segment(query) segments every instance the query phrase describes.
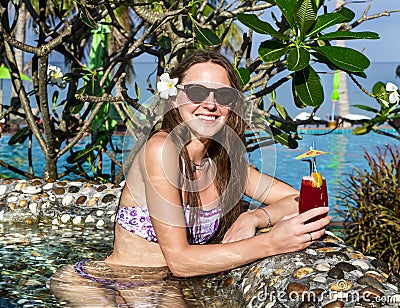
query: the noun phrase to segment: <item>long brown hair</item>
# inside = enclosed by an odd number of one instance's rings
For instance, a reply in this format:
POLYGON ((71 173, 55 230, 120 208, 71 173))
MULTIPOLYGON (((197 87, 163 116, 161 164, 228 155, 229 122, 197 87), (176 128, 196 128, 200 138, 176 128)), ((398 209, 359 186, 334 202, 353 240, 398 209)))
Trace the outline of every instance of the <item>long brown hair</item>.
MULTIPOLYGON (((212 138, 208 151, 208 155, 213 161, 217 169, 217 171, 214 183, 221 198, 221 215, 220 226, 217 235, 213 238, 212 242, 220 242, 226 232, 242 211, 241 206, 241 198, 243 194, 247 180, 247 165, 246 160, 243 154, 244 144, 244 140, 245 122, 242 117, 245 108, 244 104, 244 100, 239 99, 236 103, 232 105, 226 123, 222 130, 218 132, 219 138, 212 138), (215 140, 224 140, 223 146, 215 140)), ((163 118, 161 129, 170 133, 173 132, 172 138, 177 144, 178 148, 182 150, 180 154, 184 162, 184 173, 189 182, 194 183, 194 172, 192 166, 185 144, 190 138, 190 129, 184 122, 177 108, 172 108, 166 112, 163 118)), ((178 78, 180 82, 192 66, 199 63, 205 63, 209 62, 219 65, 225 69, 232 87, 241 92, 241 85, 233 65, 223 56, 219 53, 212 51, 199 51, 188 56, 174 69, 170 73, 171 78, 178 78)), ((189 225, 198 224, 199 215, 198 210, 201 205, 200 197, 195 187, 187 187, 184 190, 184 198, 183 202, 190 205, 191 211, 189 225)), ((188 228, 189 233, 192 232, 192 228, 188 228)))

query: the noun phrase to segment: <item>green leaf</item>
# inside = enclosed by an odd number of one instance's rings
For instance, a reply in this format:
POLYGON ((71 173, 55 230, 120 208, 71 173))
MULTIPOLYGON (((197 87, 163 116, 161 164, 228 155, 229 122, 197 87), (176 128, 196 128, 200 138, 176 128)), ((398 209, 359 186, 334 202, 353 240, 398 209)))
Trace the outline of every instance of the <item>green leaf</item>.
POLYGON ((296 97, 304 104, 308 106, 316 107, 322 104, 324 100, 324 93, 321 81, 319 75, 313 70, 311 66, 307 66, 306 68, 300 71, 295 72, 292 84, 294 88, 296 97))
POLYGON ((319 47, 315 46, 312 46, 313 49, 327 58, 331 62, 335 65, 342 70, 350 72, 363 72, 369 67, 370 63, 369 59, 361 53, 353 49, 344 47, 336 46, 323 46, 319 47))
POLYGON ((282 145, 288 147, 292 149, 294 149, 298 147, 298 145, 297 141, 292 138, 290 134, 285 133, 278 129, 274 127, 271 127, 271 130, 273 134, 274 140, 278 142, 282 145))
POLYGON ((276 102, 274 102, 275 109, 277 110, 279 114, 284 120, 289 120, 287 119, 291 120, 291 118, 284 107, 280 104, 276 102))
POLYGON ((165 36, 161 36, 161 37, 158 42, 158 44, 162 49, 169 50, 171 49, 171 41, 169 37, 165 36))
POLYGON ((66 158, 67 163, 71 164, 84 160, 94 151, 100 148, 100 146, 92 146, 79 151, 75 152, 68 157, 66 158))
POLYGON ((378 110, 374 108, 368 106, 356 104, 357 105, 352 105, 352 106, 357 108, 363 110, 375 113, 378 113, 378 110))
POLYGON ((311 36, 315 35, 319 33, 323 30, 340 23, 346 22, 350 22, 355 16, 355 13, 349 9, 345 7, 342 8, 342 9, 337 12, 324 14, 319 16, 316 21, 310 32, 306 36, 311 36))
POLYGON ((282 56, 284 56, 289 49, 289 47, 277 41, 272 41, 268 40, 270 41, 265 41, 261 43, 258 49, 258 53, 261 59, 265 62, 275 62, 279 60, 282 56))
POLYGON ((362 127, 357 127, 352 130, 352 134, 357 135, 361 135, 366 134, 370 132, 371 128, 370 126, 360 126, 362 127))
POLYGON ((194 21, 193 23, 194 29, 194 33, 199 42, 204 46, 208 46, 208 47, 212 46, 216 46, 221 44, 221 40, 220 39, 214 32, 207 28, 202 28, 198 26, 194 21))
POLYGON ((137 83, 135 81, 135 90, 136 98, 138 98, 139 100, 140 96, 140 89, 137 83))
POLYGON ((54 92, 52 98, 52 105, 53 107, 51 108, 55 109, 57 104, 57 100, 59 95, 59 91, 57 90, 55 91, 54 92))
POLYGON ((335 31, 337 32, 333 32, 322 35, 317 38, 320 40, 343 40, 362 39, 379 39, 379 35, 377 33, 368 31, 361 32, 341 31, 335 31))
POLYGON ((317 7, 315 1, 316 0, 298 0, 296 3, 294 10, 294 18, 296 25, 300 30, 300 32, 303 38, 306 32, 312 25, 316 19, 317 17, 317 7))
POLYGON ((80 17, 85 24, 89 27, 93 29, 95 29, 99 26, 98 25, 89 12, 86 8, 87 7, 82 6, 82 10, 80 13, 80 17))
POLYGON ((294 10, 297 0, 275 0, 276 3, 287 21, 292 29, 296 28, 295 27, 294 16, 294 10))
POLYGON ((237 17, 240 22, 256 32, 262 34, 267 34, 285 41, 285 40, 289 40, 290 38, 281 33, 276 30, 267 22, 261 20, 254 14, 246 14, 240 13, 236 15, 238 16, 237 17))
POLYGON ((29 126, 26 126, 17 132, 9 139, 8 144, 9 145, 11 146, 17 143, 23 143, 26 139, 28 136, 29 126))
POLYGON ((246 68, 242 67, 241 68, 237 68, 236 71, 239 77, 241 85, 243 86, 247 84, 250 80, 250 73, 246 68))
POLYGON ((296 47, 289 52, 287 59, 287 66, 288 70, 292 71, 296 71, 304 69, 305 67, 309 65, 310 57, 310 53, 306 50, 305 49, 300 47, 296 47))
POLYGON ((387 103, 389 100, 389 95, 386 91, 386 84, 380 81, 376 83, 375 83, 372 89, 372 92, 379 104, 381 104, 381 100, 385 100, 387 103))

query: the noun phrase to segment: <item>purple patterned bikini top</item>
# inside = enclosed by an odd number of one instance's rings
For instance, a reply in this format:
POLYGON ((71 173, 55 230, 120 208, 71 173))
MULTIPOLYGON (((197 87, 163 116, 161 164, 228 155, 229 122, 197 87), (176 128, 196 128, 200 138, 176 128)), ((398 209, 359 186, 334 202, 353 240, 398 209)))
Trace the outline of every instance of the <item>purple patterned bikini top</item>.
MULTIPOLYGON (((119 206, 116 219, 119 225, 128 231, 146 239, 147 241, 158 242, 150 219, 150 217, 147 206, 143 206, 125 207, 119 206)), ((188 240, 190 244, 204 244, 214 236, 219 226, 221 207, 210 210, 200 210, 200 225, 192 227, 187 227, 188 235, 188 240)), ((184 205, 183 207, 186 223, 188 225, 190 210, 190 206, 184 205)))

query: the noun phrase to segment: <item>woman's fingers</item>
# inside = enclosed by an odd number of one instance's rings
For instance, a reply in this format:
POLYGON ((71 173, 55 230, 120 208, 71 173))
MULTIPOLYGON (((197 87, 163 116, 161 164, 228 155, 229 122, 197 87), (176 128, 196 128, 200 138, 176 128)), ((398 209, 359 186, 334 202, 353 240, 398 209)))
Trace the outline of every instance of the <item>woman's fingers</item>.
POLYGON ((323 215, 328 213, 329 209, 328 207, 318 207, 309 210, 303 213, 298 216, 302 221, 303 222, 305 222, 311 219, 320 215, 323 215))

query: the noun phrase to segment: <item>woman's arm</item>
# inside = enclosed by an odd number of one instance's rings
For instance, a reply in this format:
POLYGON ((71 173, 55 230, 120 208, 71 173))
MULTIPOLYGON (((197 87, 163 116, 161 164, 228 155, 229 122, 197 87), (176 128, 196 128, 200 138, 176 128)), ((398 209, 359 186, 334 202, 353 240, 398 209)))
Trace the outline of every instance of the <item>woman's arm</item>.
POLYGON ((302 249, 310 245, 308 232, 313 232, 311 236, 315 239, 322 235, 321 231, 315 232, 314 230, 321 229, 329 222, 329 218, 305 225, 302 223, 313 217, 325 213, 325 209, 317 209, 286 220, 282 220, 273 228, 277 231, 243 240, 225 244, 201 245, 192 245, 188 244, 179 188, 179 157, 173 144, 163 134, 156 134, 147 143, 143 157, 144 163, 142 172, 146 173, 145 179, 146 197, 154 228, 161 250, 170 269, 174 275, 184 277, 214 273, 234 268, 267 256, 302 249))

